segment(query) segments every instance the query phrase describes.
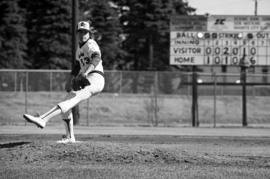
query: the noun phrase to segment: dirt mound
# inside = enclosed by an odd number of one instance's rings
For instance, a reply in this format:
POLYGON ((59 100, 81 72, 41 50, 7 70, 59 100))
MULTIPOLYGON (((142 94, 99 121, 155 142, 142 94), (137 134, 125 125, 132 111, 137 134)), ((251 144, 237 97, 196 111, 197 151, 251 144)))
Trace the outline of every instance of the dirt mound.
POLYGON ((238 178, 269 178, 270 174, 270 154, 269 150, 270 144, 270 138, 216 137, 195 137, 173 136, 128 136, 106 135, 77 135, 80 142, 71 144, 58 144, 55 140, 61 135, 46 135, 42 134, 32 135, 17 135, 0 135, 0 178, 62 178, 66 179, 79 178, 143 178, 151 179, 172 178, 227 178, 231 179, 238 178))
POLYGON ((33 165, 37 167, 49 164, 62 165, 66 164, 71 165, 105 164, 180 164, 205 165, 218 166, 222 165, 231 166, 243 166, 270 167, 270 157, 255 156, 247 155, 217 154, 214 152, 199 152, 189 151, 179 145, 167 144, 153 144, 131 143, 123 143, 100 141, 84 141, 71 144, 59 144, 54 141, 33 141, 31 142, 23 141, 3 143, 0 146, 1 150, 0 157, 1 161, 5 163, 6 166, 33 165))

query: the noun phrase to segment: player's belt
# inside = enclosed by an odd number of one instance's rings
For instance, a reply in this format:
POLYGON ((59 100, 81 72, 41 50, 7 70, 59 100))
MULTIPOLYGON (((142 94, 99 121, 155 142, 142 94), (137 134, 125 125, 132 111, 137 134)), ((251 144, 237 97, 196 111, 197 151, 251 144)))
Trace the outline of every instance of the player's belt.
POLYGON ((89 73, 87 74, 97 73, 103 76, 104 78, 104 73, 100 71, 96 70, 94 70, 89 73))

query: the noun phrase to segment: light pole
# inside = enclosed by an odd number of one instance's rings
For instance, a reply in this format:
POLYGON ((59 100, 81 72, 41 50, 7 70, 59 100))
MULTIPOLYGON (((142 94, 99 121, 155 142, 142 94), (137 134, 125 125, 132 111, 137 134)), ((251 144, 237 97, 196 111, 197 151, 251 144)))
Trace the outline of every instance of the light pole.
MULTIPOLYGON (((71 60, 72 68, 72 70, 75 64, 76 54, 77 41, 76 32, 76 31, 78 15, 78 0, 72 0, 72 44, 71 48, 72 52, 72 56, 71 60)), ((72 108, 72 112, 75 126, 77 124, 79 124, 79 120, 80 116, 79 111, 79 105, 76 105, 76 106, 72 108)))

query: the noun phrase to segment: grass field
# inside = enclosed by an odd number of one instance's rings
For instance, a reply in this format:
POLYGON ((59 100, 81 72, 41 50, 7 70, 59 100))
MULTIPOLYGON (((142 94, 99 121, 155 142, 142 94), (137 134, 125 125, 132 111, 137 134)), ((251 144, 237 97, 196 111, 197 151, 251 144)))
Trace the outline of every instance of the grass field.
MULTIPOLYGON (((81 125, 152 125, 149 115, 154 111, 149 109, 151 104, 149 95, 123 94, 101 94, 101 95, 91 98, 87 107, 87 102, 80 103, 81 125)), ((29 114, 41 113, 45 112, 62 100, 66 94, 61 92, 32 92, 27 94, 27 101, 24 93, 16 92, 0 92, 0 99, 1 103, 0 108, 1 113, 0 118, 0 124, 9 125, 16 125, 25 123, 21 115, 27 111, 29 114), (27 103, 27 108, 25 107, 25 103, 27 103)), ((191 125, 191 103, 192 99, 190 95, 161 95, 157 97, 158 109, 157 115, 159 126, 164 126, 191 125)), ((242 101, 241 96, 217 96, 216 107, 216 123, 222 125, 229 125, 231 124, 241 126, 242 122, 242 101)), ((247 96, 247 116, 249 124, 259 125, 270 124, 270 113, 269 115, 270 98, 266 96, 259 97, 253 96, 247 96)), ((207 124, 213 126, 214 106, 214 101, 213 96, 199 96, 198 106, 199 110, 199 120, 201 124, 207 124)), ((61 120, 51 120, 49 124, 54 124, 61 123, 61 120)))
POLYGON ((0 174, 0 178, 99 178, 150 178, 148 179, 171 178, 241 178, 245 179, 252 178, 269 178, 270 174, 270 136, 264 136, 269 134, 268 129, 260 129, 248 128, 244 129, 230 128, 213 129, 201 128, 172 128, 143 128, 134 132, 132 129, 120 128, 111 128, 111 131, 106 131, 106 127, 101 129, 105 131, 95 129, 96 133, 91 133, 91 128, 75 129, 78 142, 73 144, 57 144, 56 140, 60 138, 62 131, 50 129, 35 133, 36 129, 32 130, 28 127, 17 130, 8 127, 4 130, 5 126, 1 126, 0 131, 0 157, 1 163, 0 174), (181 131, 183 132, 173 134, 173 131, 181 131), (163 131, 162 135, 158 135, 158 131, 163 131), (260 136, 260 132, 265 135, 260 136))

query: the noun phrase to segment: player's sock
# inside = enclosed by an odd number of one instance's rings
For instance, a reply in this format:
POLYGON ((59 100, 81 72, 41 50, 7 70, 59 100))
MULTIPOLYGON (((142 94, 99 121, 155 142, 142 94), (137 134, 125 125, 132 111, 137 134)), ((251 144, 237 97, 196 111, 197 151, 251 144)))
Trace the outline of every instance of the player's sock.
POLYGON ((69 136, 68 121, 70 119, 63 119, 64 123, 65 131, 65 137, 63 138, 67 138, 71 136, 69 136))
POLYGON ((74 128, 73 123, 73 117, 72 112, 69 118, 70 118, 68 125, 70 136, 71 139, 72 137, 75 141, 74 131, 73 126, 74 128))
POLYGON ((75 139, 73 127, 73 117, 72 113, 70 113, 67 119, 63 119, 65 123, 66 135, 67 138, 71 138, 75 139))
POLYGON ((63 119, 65 127, 66 134, 66 138, 70 138, 71 137, 70 134, 70 128, 69 123, 70 119, 63 119))

